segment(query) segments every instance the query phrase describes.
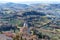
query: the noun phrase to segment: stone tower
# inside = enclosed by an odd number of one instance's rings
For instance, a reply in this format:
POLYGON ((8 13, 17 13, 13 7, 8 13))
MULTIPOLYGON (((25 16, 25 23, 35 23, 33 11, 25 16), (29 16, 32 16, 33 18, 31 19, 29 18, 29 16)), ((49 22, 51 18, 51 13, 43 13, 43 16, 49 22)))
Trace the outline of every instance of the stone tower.
POLYGON ((28 26, 27 22, 24 22, 23 27, 28 27, 28 26))

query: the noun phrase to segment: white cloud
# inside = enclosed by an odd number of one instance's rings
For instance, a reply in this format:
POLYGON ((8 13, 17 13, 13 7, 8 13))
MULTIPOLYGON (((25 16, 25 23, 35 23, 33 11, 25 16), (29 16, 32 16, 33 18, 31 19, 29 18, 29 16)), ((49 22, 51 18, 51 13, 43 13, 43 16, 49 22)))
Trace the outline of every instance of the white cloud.
POLYGON ((18 3, 16 2, 27 3, 33 3, 37 2, 44 3, 60 3, 60 0, 0 0, 0 4, 2 2, 14 2, 18 3))

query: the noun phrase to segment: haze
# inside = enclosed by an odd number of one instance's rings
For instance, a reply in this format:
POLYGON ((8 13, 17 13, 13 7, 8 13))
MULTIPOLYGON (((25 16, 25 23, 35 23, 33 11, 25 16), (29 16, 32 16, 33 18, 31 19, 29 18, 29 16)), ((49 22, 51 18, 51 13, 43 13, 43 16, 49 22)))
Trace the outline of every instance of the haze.
POLYGON ((20 3, 29 3, 27 4, 34 3, 60 3, 60 0, 0 0, 0 3, 5 3, 9 2, 20 3))

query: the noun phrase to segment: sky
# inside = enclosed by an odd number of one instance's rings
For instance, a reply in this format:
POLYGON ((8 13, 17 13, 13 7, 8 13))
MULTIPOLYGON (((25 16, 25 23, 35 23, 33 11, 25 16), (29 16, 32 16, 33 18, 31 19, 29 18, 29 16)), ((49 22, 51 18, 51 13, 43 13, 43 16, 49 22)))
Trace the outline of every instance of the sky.
POLYGON ((0 0, 0 3, 5 3, 9 2, 20 3, 29 3, 27 4, 36 3, 60 3, 60 0, 0 0))

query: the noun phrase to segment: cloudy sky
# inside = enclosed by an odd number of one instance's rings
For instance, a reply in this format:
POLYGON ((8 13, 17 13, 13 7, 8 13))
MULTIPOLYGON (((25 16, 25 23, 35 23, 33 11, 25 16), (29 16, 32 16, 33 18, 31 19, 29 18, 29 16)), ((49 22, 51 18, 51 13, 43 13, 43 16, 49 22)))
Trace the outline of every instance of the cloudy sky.
POLYGON ((60 3, 60 0, 0 0, 0 3, 12 2, 19 3, 60 3))

